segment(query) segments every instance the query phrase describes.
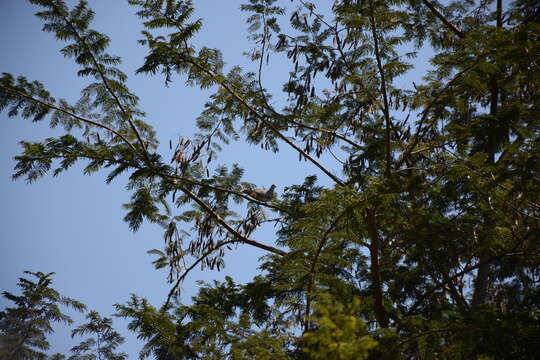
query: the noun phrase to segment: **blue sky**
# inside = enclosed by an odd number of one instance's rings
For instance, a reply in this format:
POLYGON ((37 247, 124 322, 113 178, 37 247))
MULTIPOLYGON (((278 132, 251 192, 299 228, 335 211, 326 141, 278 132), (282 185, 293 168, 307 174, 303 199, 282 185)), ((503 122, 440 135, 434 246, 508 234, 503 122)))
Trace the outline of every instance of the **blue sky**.
MULTIPOLYGON (((28 186, 23 180, 11 181, 15 157, 20 151, 19 140, 39 140, 62 134, 62 130, 49 128, 46 121, 35 123, 19 118, 9 118, 1 112, 0 153, 0 192, 2 203, 0 254, 0 290, 17 292, 16 282, 25 270, 48 272, 56 272, 54 286, 64 295, 76 298, 107 317, 114 312, 113 304, 127 301, 131 293, 145 297, 157 306, 161 304, 169 290, 165 272, 155 271, 146 250, 162 247, 162 228, 146 223, 135 235, 122 220, 125 213, 121 205, 129 200, 129 192, 125 190, 125 178, 120 178, 109 185, 104 184, 104 173, 83 176, 79 166, 56 178, 48 176, 28 186)), ((131 76, 127 84, 141 99, 141 108, 148 114, 147 121, 156 128, 161 143, 160 152, 169 158, 168 140, 192 136, 195 130, 195 120, 212 90, 204 91, 186 87, 180 77, 167 89, 161 77, 134 76, 135 69, 142 64, 146 50, 137 44, 142 26, 127 1, 93 0, 89 2, 97 15, 92 27, 112 37, 109 53, 123 57, 121 69, 131 76)), ((75 77, 77 68, 71 60, 63 58, 58 51, 64 44, 55 40, 52 34, 41 32, 42 23, 33 15, 37 8, 24 1, 0 1, 0 42, 3 54, 0 58, 0 71, 42 82, 54 97, 75 101, 87 80, 75 77)), ((204 18, 204 28, 196 38, 197 45, 220 48, 228 65, 240 65, 249 70, 255 71, 257 67, 241 54, 252 47, 247 38, 246 14, 239 11, 241 0, 196 1, 197 17, 204 18)), ((268 188, 273 183, 278 184, 278 194, 284 186, 301 183, 306 176, 319 173, 315 167, 305 162, 298 163, 296 155, 283 146, 279 155, 240 143, 236 143, 225 149, 218 162, 227 164, 238 163, 246 169, 245 180, 268 188)), ((257 258, 265 253, 257 249, 239 248, 226 257, 226 269, 219 272, 194 272, 184 286, 182 299, 186 301, 196 292, 196 280, 221 279, 228 274, 239 281, 247 281, 257 273, 257 258)), ((275 60, 265 74, 265 84, 272 89, 279 89, 288 72, 283 63, 275 60)), ((68 329, 60 325, 51 339, 52 352, 65 352, 76 343, 69 337, 68 329)), ((116 328, 128 339, 121 349, 135 359, 141 344, 126 329, 126 322, 115 319, 116 328)), ((257 240, 272 244, 274 237, 272 229, 264 229, 254 234, 257 240)), ((0 299, 0 309, 9 304, 4 299, 0 299)), ((78 324, 83 318, 75 314, 74 318, 78 324)), ((329 183, 321 175, 322 183, 329 183)))

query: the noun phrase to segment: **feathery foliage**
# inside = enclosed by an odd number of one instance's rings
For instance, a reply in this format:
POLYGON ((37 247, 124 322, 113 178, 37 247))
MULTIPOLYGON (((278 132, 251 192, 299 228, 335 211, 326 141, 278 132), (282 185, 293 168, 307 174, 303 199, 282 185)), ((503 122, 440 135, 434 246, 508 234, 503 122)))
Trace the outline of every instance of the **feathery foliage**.
MULTIPOLYGON (((0 358, 16 360, 21 359, 49 359, 45 352, 51 346, 47 340, 47 335, 53 332, 53 324, 57 323, 72 324, 72 319, 61 310, 60 306, 81 311, 85 310, 85 305, 71 298, 60 295, 56 290, 51 287, 53 273, 46 274, 39 272, 32 272, 26 271, 25 273, 34 277, 37 281, 23 277, 19 279, 18 285, 21 291, 21 295, 16 295, 9 292, 3 292, 3 296, 8 300, 14 303, 15 307, 8 307, 0 313, 0 358)), ((53 355, 52 359, 57 358, 59 355, 53 355)))
POLYGON ((72 332, 72 337, 92 335, 95 337, 88 337, 79 344, 71 349, 72 355, 67 359, 70 360, 123 360, 127 359, 127 354, 123 353, 115 353, 116 348, 126 340, 117 332, 113 329, 111 319, 106 317, 102 317, 95 311, 89 311, 86 316, 88 323, 76 327, 72 332))

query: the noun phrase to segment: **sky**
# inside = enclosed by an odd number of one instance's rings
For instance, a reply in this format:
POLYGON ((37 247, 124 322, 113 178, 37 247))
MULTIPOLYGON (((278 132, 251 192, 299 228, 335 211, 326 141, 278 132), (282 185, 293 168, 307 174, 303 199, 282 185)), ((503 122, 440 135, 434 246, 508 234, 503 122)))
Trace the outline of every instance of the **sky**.
MULTIPOLYGON (((47 176, 29 185, 22 179, 12 181, 14 158, 21 151, 20 140, 36 141, 63 134, 62 130, 49 128, 46 120, 37 123, 0 113, 0 195, 2 200, 0 222, 0 291, 18 292, 16 284, 23 271, 55 272, 53 287, 63 295, 73 297, 105 317, 114 313, 113 303, 126 303, 132 293, 146 298, 158 307, 165 299, 170 287, 166 282, 166 272, 154 270, 148 250, 154 248, 162 249, 164 231, 158 226, 146 223, 134 234, 122 220, 125 214, 122 204, 128 201, 130 194, 125 188, 126 180, 122 176, 107 186, 104 172, 85 177, 79 165, 56 178, 47 176)), ((168 142, 182 136, 191 137, 196 130, 195 120, 212 90, 201 90, 187 87, 179 76, 168 89, 160 76, 135 75, 135 71, 142 63, 147 50, 137 43, 142 25, 127 1, 91 0, 90 5, 96 12, 93 28, 110 36, 112 40, 108 53, 122 57, 124 63, 119 67, 129 75, 128 85, 141 99, 140 106, 147 114, 147 121, 156 129, 161 145, 158 151, 166 158, 171 157, 168 142)), ((63 58, 59 51, 65 44, 55 40, 53 34, 41 32, 42 22, 33 15, 39 9, 25 1, 0 0, 0 71, 42 82, 54 97, 76 102, 87 80, 76 77, 77 67, 72 60, 63 58)), ((221 49, 227 65, 241 65, 247 70, 255 71, 257 67, 242 54, 253 46, 247 39, 246 14, 238 9, 244 1, 228 0, 224 1, 195 1, 197 12, 195 16, 204 19, 204 28, 196 37, 195 44, 221 49)), ((323 184, 330 184, 315 167, 305 162, 298 163, 296 155, 284 147, 277 155, 242 143, 234 143, 220 155, 219 162, 227 164, 239 163, 246 171, 244 179, 266 188, 275 182, 279 195, 285 186, 302 183, 306 175, 319 174, 323 184)), ((197 292, 197 280, 223 279, 227 275, 242 283, 258 274, 257 259, 265 253, 255 248, 240 247, 226 256, 226 268, 220 272, 194 272, 183 285, 182 300, 186 302, 197 292)), ((50 353, 61 352, 66 354, 79 341, 70 339, 68 327, 58 325, 54 334, 49 338, 51 345, 50 353)), ((136 359, 142 344, 126 328, 126 320, 114 319, 115 328, 127 339, 119 349, 136 359)), ((263 80, 268 89, 278 89, 288 74, 285 64, 278 60, 272 62, 263 80)), ((254 235, 256 240, 272 245, 275 238, 272 229, 263 229, 254 235)), ((68 311, 78 325, 84 320, 81 315, 68 311)), ((1 297, 0 309, 12 305, 1 297)))

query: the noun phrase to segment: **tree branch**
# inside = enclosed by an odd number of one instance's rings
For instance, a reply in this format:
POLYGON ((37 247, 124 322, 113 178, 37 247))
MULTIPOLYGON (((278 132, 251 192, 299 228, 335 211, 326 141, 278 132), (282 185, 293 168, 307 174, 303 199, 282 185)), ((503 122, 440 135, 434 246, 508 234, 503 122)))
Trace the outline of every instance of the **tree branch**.
MULTIPOLYGON (((280 255, 286 255, 285 251, 261 243, 244 236, 233 228, 219 215, 214 211, 203 201, 199 197, 189 190, 179 185, 178 188, 193 200, 215 219, 215 220, 235 237, 239 240, 231 240, 234 242, 241 242, 280 255)), ((126 165, 139 169, 143 168, 135 164, 115 159, 103 157, 92 156, 85 154, 70 154, 66 155, 60 154, 55 154, 45 157, 48 158, 66 158, 71 157, 84 158, 94 160, 99 160, 126 165)), ((244 195, 233 191, 222 188, 214 187, 192 180, 176 176, 159 173, 155 174, 159 176, 171 180, 179 180, 189 182, 201 186, 205 186, 222 191, 233 193, 237 195, 244 195)), ((249 199, 251 201, 259 203, 258 201, 249 199)))
MULTIPOLYGON (((495 135, 496 118, 498 111, 499 88, 495 74, 489 76, 490 88, 490 112, 491 118, 488 124, 487 143, 487 147, 486 151, 488 155, 487 162, 490 166, 495 163, 495 155, 497 151, 497 147, 495 135)), ((471 306, 476 307, 485 303, 488 292, 490 273, 491 268, 490 263, 486 258, 486 251, 479 254, 479 266, 474 285, 474 290, 472 302, 471 306)), ((502 0, 497 0, 496 19, 496 23, 498 28, 502 27, 502 0)), ((490 213, 484 216, 484 221, 488 228, 491 228, 496 224, 490 213)))
POLYGON ((107 90, 113 97, 124 117, 128 122, 131 128, 134 132, 143 150, 143 154, 146 159, 149 159, 146 145, 143 140, 138 130, 131 117, 131 113, 126 110, 120 101, 120 100, 116 94, 109 85, 108 80, 96 59, 94 54, 84 40, 80 35, 77 30, 71 22, 64 16, 63 18, 66 23, 73 31, 77 38, 86 48, 91 57, 92 61, 102 80, 107 90))
POLYGON ((424 122, 426 121, 428 116, 431 109, 441 96, 458 80, 461 76, 475 67, 481 60, 477 60, 474 64, 459 72, 439 91, 424 110, 421 115, 417 128, 417 130, 413 138, 412 142, 407 148, 401 157, 397 164, 396 168, 400 168, 407 159, 409 155, 411 155, 413 151, 423 137, 427 131, 428 127, 424 127, 424 122))
POLYGON ((401 341, 392 347, 388 353, 391 354, 395 353, 401 346, 407 343, 415 340, 421 337, 439 333, 454 332, 463 332, 472 331, 477 332, 481 329, 468 327, 466 328, 454 328, 436 329, 428 330, 424 332, 415 335, 401 341))
POLYGON ((230 87, 225 81, 208 69, 200 64, 192 58, 186 58, 181 55, 184 59, 186 61, 213 78, 215 82, 221 86, 231 95, 241 103, 260 120, 280 138, 291 147, 321 170, 324 173, 340 186, 345 186, 344 182, 332 173, 316 160, 296 145, 284 135, 272 124, 241 96, 230 87))
MULTIPOLYGON (((218 84, 241 103, 280 138, 295 150, 302 156, 313 164, 340 186, 346 186, 343 181, 333 174, 320 163, 300 148, 285 136, 250 104, 227 84, 222 78, 201 64, 193 58, 189 56, 187 57, 179 53, 174 48, 170 50, 174 52, 186 62, 189 63, 208 75, 218 84)), ((161 15, 166 17, 165 13, 161 15)), ((182 28, 179 24, 176 26, 182 28)), ((177 23, 174 19, 173 23, 177 23)), ((187 49, 187 43, 185 45, 187 49)))
POLYGON ((135 153, 138 153, 136 149, 125 136, 108 126, 104 124, 87 119, 83 118, 64 109, 60 108, 55 105, 48 103, 32 97, 16 89, 2 85, 0 86, 4 89, 26 99, 34 102, 49 108, 63 113, 85 123, 98 127, 105 129, 114 134, 124 141, 135 153))
POLYGON ((345 136, 337 133, 334 131, 322 128, 320 128, 301 123, 297 121, 290 118, 287 118, 287 120, 298 127, 306 128, 315 131, 321 132, 337 138, 342 140, 346 142, 352 146, 356 148, 360 148, 362 147, 358 144, 354 142, 345 136))
MULTIPOLYGON (((438 290, 442 288, 452 281, 476 269, 480 266, 480 263, 476 263, 478 264, 468 266, 461 271, 453 275, 448 277, 425 293, 415 301, 415 303, 411 306, 407 312, 407 316, 413 314, 416 310, 426 299, 430 297, 438 290)), ((489 262, 491 262, 503 257, 508 256, 530 256, 531 254, 525 253, 514 253, 512 249, 510 252, 506 252, 501 254, 495 255, 486 260, 489 262)), ((538 256, 540 254, 532 254, 534 255, 538 256)))
POLYGON ((446 18, 444 16, 440 11, 436 9, 434 5, 428 0, 422 0, 422 1, 430 10, 434 15, 438 18, 453 32, 461 39, 462 39, 466 36, 465 35, 456 25, 451 22, 446 18))
MULTIPOLYGON (((331 130, 320 128, 315 127, 301 123, 295 120, 291 117, 278 113, 273 107, 269 105, 268 101, 263 89, 262 82, 262 70, 267 36, 267 30, 266 19, 263 11, 263 16, 264 30, 263 39, 261 43, 261 56, 259 64, 258 73, 258 81, 261 95, 264 101, 266 108, 281 118, 298 126, 301 127, 320 132, 325 133, 342 140, 357 148, 361 147, 346 137, 331 130)), ((329 27, 330 26, 320 15, 316 14, 314 15, 329 27)), ((300 1, 302 5, 308 8, 306 3, 304 1, 300 1)))
POLYGON ((221 187, 210 185, 203 182, 192 179, 187 178, 176 175, 171 175, 163 173, 155 173, 159 176, 176 182, 182 182, 207 188, 236 195, 243 198, 248 201, 263 206, 287 213, 287 210, 281 207, 262 201, 255 199, 240 192, 233 190, 221 187))
POLYGON ((245 236, 241 234, 233 228, 218 214, 207 204, 191 191, 179 185, 180 190, 183 192, 200 206, 208 213, 221 225, 232 235, 237 238, 236 242, 240 242, 248 244, 253 246, 273 253, 281 256, 286 255, 286 252, 277 248, 260 243, 245 236))
POLYGON ((329 227, 324 233, 320 241, 313 259, 311 265, 308 275, 312 276, 309 282, 306 297, 306 318, 304 327, 306 332, 309 330, 309 322, 311 298, 311 293, 313 288, 314 282, 314 277, 315 269, 318 259, 323 248, 327 242, 330 232, 334 230, 334 229, 341 220, 352 208, 358 204, 358 202, 353 203, 355 204, 350 205, 339 214, 334 220, 329 227))
POLYGON ((390 140, 391 132, 391 121, 389 111, 388 99, 387 94, 385 74, 381 59, 378 41, 378 36, 376 30, 376 25, 374 15, 374 10, 372 1, 370 1, 370 17, 371 29, 374 42, 374 49, 378 68, 381 80, 381 90, 383 97, 383 105, 384 103, 383 111, 385 119, 385 141, 386 163, 386 171, 388 175, 391 167, 391 138, 390 140))
POLYGON ((229 241, 224 241, 217 244, 213 247, 209 249, 202 255, 190 266, 189 266, 177 280, 175 284, 171 289, 168 294, 167 299, 165 303, 161 309, 167 309, 171 299, 177 291, 179 286, 185 279, 190 272, 201 262, 208 256, 213 252, 226 245, 238 242, 237 240, 227 240, 229 241))
POLYGON ((189 190, 179 186, 180 190, 183 192, 200 206, 208 213, 223 227, 237 239, 234 239, 221 242, 209 249, 203 254, 188 268, 184 272, 177 280, 175 284, 169 293, 165 304, 163 308, 167 308, 168 305, 172 297, 177 290, 181 283, 192 269, 205 259, 209 255, 223 246, 234 243, 245 243, 250 245, 282 256, 286 255, 286 252, 277 248, 260 243, 244 236, 229 225, 221 216, 211 209, 208 205, 189 190))

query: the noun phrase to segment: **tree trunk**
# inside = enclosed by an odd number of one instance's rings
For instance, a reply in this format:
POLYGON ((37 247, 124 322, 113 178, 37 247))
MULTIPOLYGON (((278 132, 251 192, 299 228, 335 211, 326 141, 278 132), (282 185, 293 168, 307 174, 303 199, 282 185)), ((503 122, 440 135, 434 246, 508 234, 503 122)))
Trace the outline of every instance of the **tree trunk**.
MULTIPOLYGON (((488 158, 489 165, 495 164, 495 156, 497 148, 495 133, 497 126, 496 121, 496 117, 498 109, 499 89, 496 75, 493 75, 490 80, 491 84, 490 89, 491 94, 490 105, 490 113, 491 117, 488 132, 488 142, 487 146, 488 158)), ((489 274, 490 270, 490 264, 487 259, 488 255, 485 250, 481 252, 479 259, 479 266, 475 282, 475 288, 472 301, 472 306, 476 307, 485 303, 488 293, 489 274)), ((497 0, 497 17, 496 24, 498 28, 502 27, 502 0, 497 0)), ((486 229, 490 229, 494 225, 494 221, 488 215, 485 220, 486 229)))
POLYGON ((369 208, 366 212, 366 221, 371 240, 369 248, 371 260, 370 268, 371 272, 372 288, 375 314, 378 324, 383 328, 388 328, 388 319, 387 314, 384 308, 381 273, 380 273, 379 250, 381 241, 378 232, 374 208, 369 208))

